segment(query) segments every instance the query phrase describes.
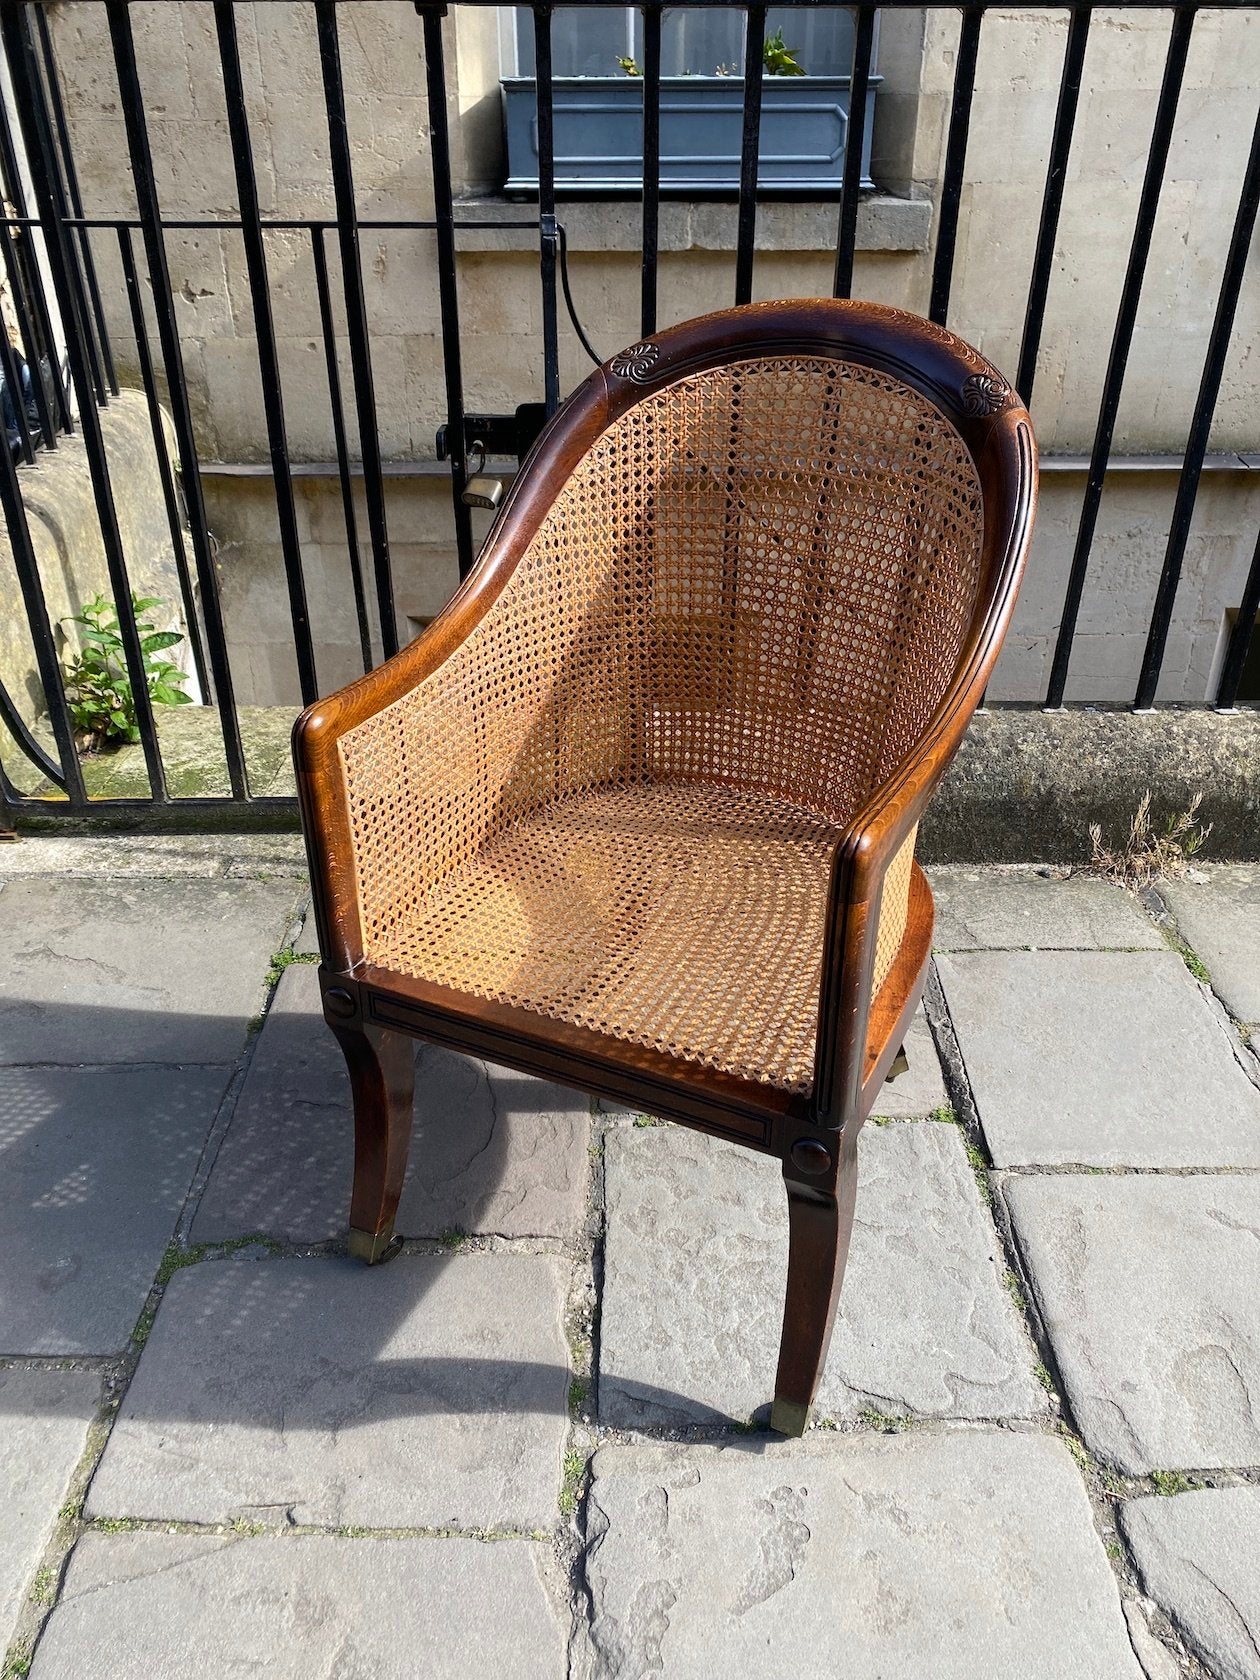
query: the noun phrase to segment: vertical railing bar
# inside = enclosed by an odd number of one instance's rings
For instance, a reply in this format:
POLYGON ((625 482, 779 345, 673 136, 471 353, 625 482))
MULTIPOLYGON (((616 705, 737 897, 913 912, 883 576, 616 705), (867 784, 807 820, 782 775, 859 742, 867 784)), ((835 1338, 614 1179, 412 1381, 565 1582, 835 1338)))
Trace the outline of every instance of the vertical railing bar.
POLYGON ((150 146, 126 0, 110 0, 107 11, 134 188, 167 387, 169 408, 175 434, 206 633, 207 649, 218 713, 231 795, 236 800, 249 799, 247 778, 218 584, 218 574, 211 546, 199 464, 150 146))
POLYGON ((372 669, 374 662, 359 544, 335 334, 325 243, 326 228, 310 228, 310 234, 323 339, 336 455, 358 633, 364 673, 372 669))
POLYGON ((1164 560, 1156 593, 1135 700, 1136 710, 1149 710, 1154 702, 1215 409, 1221 384, 1260 203, 1260 116, 1258 112, 1202 371, 1179 481, 1164 560))
POLYGON ((107 569, 113 593, 125 663, 153 804, 166 804, 167 791, 143 656, 131 599, 131 589, 114 500, 100 414, 93 399, 92 381, 84 346, 89 332, 86 303, 80 287, 81 277, 74 264, 65 221, 68 213, 55 151, 55 144, 29 29, 28 7, 0 6, 0 24, 16 87, 26 90, 20 110, 30 166, 48 246, 59 312, 66 327, 72 377, 79 399, 82 433, 107 569))
POLYGON ((536 5, 534 11, 536 95, 539 163, 539 224, 545 408, 548 416, 554 413, 559 404, 559 368, 554 127, 553 74, 551 25, 552 18, 550 5, 536 5))
POLYGON ((1230 636, 1213 704, 1219 710, 1234 710, 1238 691, 1251 639, 1256 630, 1257 618, 1260 613, 1260 535, 1258 535, 1237 618, 1230 636))
POLYGON ((367 516, 371 543, 383 657, 389 659, 399 650, 369 331, 363 282, 357 211, 344 97, 335 0, 316 0, 315 10, 329 142, 340 257, 367 516))
MULTIPOLYGON (((34 464, 34 448, 26 413, 25 395, 18 373, 17 358, 9 339, 7 328, 0 321, 0 362, 9 394, 11 407, 15 418, 18 441, 24 460, 28 464, 34 464)), ((6 426, 3 447, 10 450, 6 426)), ((7 245, 7 229, 4 238, 7 245)))
POLYGON ((434 190, 439 293, 446 400, 446 443, 449 462, 458 566, 461 581, 470 572, 474 557, 470 509, 463 500, 467 471, 457 272, 442 20, 447 6, 416 4, 422 20, 429 119, 431 165, 434 190))
POLYGON ((22 274, 14 248, 13 229, 5 228, 0 230, 5 274, 9 285, 19 333, 23 343, 26 362, 39 419, 41 442, 46 449, 56 448, 56 426, 50 409, 42 375, 43 354, 31 315, 22 274))
POLYGON ((866 110, 876 14, 874 5, 864 4, 858 7, 850 81, 849 115, 837 237, 833 292, 835 298, 851 297, 864 143, 866 110))
POLYGON ((120 257, 137 346, 137 360, 146 401, 186 623, 188 639, 198 683, 203 698, 210 694, 210 681, 195 594, 188 563, 178 491, 170 461, 165 428, 157 388, 130 228, 120 226, 117 230, 120 257))
MULTIPOLYGON (((25 232, 29 284, 21 289, 29 296, 43 344, 42 354, 47 356, 58 407, 60 428, 68 435, 74 431, 72 408, 62 375, 59 355, 36 249, 34 229, 29 227, 25 232)), ((10 127, 10 116, 0 89, 0 166, 6 195, 20 217, 28 216, 28 207, 10 127)), ((57 447, 54 427, 46 437, 45 446, 51 450, 57 447)), ((20 271, 21 265, 17 248, 12 248, 14 266, 20 271)))
POLYGON ((1044 190, 1015 385, 1026 406, 1031 402, 1065 185, 1091 19, 1090 7, 1077 5, 1071 13, 1044 190))
POLYGON ((1045 704, 1047 709, 1058 709, 1062 705, 1074 637, 1099 510, 1132 335, 1136 319, 1195 16, 1194 7, 1181 6, 1174 14, 1148 156, 1103 386, 1103 390, 1081 514, 1045 704))
POLYGON ((735 300, 736 306, 750 302, 752 293, 757 204, 756 200, 763 84, 766 11, 765 5, 748 5, 746 11, 743 115, 737 231, 735 300))
POLYGON ((643 59, 643 152, 640 335, 648 339, 657 328, 660 187, 661 49, 662 16, 660 5, 643 5, 642 10, 644 32, 643 59))
POLYGON ((929 306, 930 319, 943 327, 946 323, 952 283, 958 224, 981 28, 984 12, 983 5, 966 5, 963 10, 953 89, 937 227, 937 237, 929 306))
POLYGON ((19 477, 8 448, 0 451, 0 504, 2 508, 42 688, 57 751, 65 790, 72 802, 83 804, 87 799, 52 626, 49 617, 40 571, 21 493, 19 477))
MULTIPOLYGON (((54 48, 45 10, 41 4, 35 14, 55 142, 52 156, 58 161, 71 214, 80 219, 84 214, 72 144, 61 89, 54 48)), ((109 394, 118 395, 119 391, 88 228, 78 228, 77 235, 82 282, 90 309, 93 339, 89 347, 99 399, 107 403, 109 394)))
POLYGON ((319 693, 287 439, 278 351, 270 298, 269 279, 261 212, 237 38, 233 0, 214 0, 214 13, 248 281, 254 325, 264 414, 300 691, 304 706, 312 703, 319 693))

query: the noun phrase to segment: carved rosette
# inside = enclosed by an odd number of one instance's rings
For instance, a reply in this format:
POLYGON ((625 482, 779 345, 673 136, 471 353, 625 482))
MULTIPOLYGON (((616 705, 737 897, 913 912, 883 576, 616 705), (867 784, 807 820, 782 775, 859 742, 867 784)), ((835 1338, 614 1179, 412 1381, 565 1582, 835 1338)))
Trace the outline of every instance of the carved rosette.
POLYGON ((1010 394, 1010 387, 1000 378, 990 373, 975 373, 965 379, 961 388, 961 401, 964 412, 970 417, 981 418, 997 413, 1005 404, 1010 394))
POLYGON ((660 352, 657 345, 648 340, 633 345, 614 356, 609 363, 610 371, 618 377, 641 383, 649 379, 660 358, 660 352))

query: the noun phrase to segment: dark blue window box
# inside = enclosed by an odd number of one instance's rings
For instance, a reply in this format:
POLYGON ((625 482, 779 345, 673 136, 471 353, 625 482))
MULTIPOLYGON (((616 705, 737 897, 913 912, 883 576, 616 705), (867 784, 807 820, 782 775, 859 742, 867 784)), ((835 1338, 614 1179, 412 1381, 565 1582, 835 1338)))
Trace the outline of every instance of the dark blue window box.
MULTIPOLYGON (((553 85, 556 189, 560 191, 639 191, 642 184, 642 80, 633 76, 555 78, 553 85)), ((768 77, 764 79, 758 181, 763 189, 816 194, 841 187, 849 119, 848 77, 768 77)), ((694 194, 738 189, 744 85, 742 77, 694 76, 661 78, 661 189, 694 194)), ((536 84, 533 78, 515 77, 503 80, 508 162, 507 193, 536 193, 539 185, 536 84)), ((874 186, 869 174, 875 90, 880 78, 873 75, 866 105, 862 157, 862 187, 874 186)))

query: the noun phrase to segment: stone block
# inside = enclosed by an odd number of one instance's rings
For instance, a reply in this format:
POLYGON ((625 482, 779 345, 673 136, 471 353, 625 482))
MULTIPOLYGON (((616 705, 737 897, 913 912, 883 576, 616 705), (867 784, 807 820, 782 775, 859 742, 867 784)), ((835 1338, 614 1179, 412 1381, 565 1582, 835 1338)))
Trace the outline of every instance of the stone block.
MULTIPOLYGON (((418 1041, 415 1129, 397 1227, 403 1235, 436 1237, 452 1230, 509 1236, 573 1236, 584 1218, 588 1175, 589 1098, 575 1092, 418 1041)), ((353 1113, 343 1054, 320 1014, 316 966, 295 963, 282 977, 194 1223, 196 1240, 213 1240, 257 1230, 294 1241, 314 1242, 340 1235, 346 1227, 353 1163, 353 1113)))
MULTIPOLYGON (((787 1201, 775 1161, 677 1127, 617 1127, 605 1143, 608 1216, 600 1345, 599 1409, 602 1421, 621 1427, 669 1426, 744 1419, 768 1404, 773 1394, 787 1264, 787 1201)), ((1031 1416, 1044 1410, 1045 1399, 1033 1376, 1031 1349, 1002 1284, 993 1228, 981 1204, 957 1127, 928 1121, 866 1128, 860 1144, 856 1223, 838 1320, 818 1403, 819 1415, 852 1418, 865 1406, 886 1413, 975 1418, 1031 1416)))
POLYGON ((0 1182, 0 1352, 4 1354, 115 1354, 125 1347, 171 1237, 231 1070, 223 1067, 183 1068, 0 1068, 0 1131, 3 1135, 4 1167, 0 1182))
POLYGON ((1091 1450, 1126 1473, 1140 1476, 1156 1469, 1250 1466, 1260 1462, 1260 1425, 1250 1397, 1260 1389, 1260 1182, 1253 1176, 1058 1175, 1012 1177, 1004 1186, 1017 1237, 1076 1423, 1091 1450))
POLYGON ((406 1255, 379 1269, 337 1259, 223 1260, 179 1271, 169 1287, 89 1493, 87 1512, 218 1524, 239 1516, 284 1524, 541 1529, 555 1521, 567 1416, 568 1361, 561 1323, 563 1285, 557 1263, 544 1255, 480 1254, 455 1257, 406 1255))
POLYGON ((0 1529, 0 1646, 8 1644, 32 1578, 55 1524, 69 1479, 81 1455, 100 1395, 100 1377, 92 1372, 9 1368, 0 1370, 0 1507, 5 1513, 0 1529))
POLYGON ((1240 1486, 1191 1492, 1172 1498, 1146 1498, 1127 1503, 1121 1510, 1121 1525, 1133 1553, 1142 1587, 1169 1615, 1207 1671, 1221 1680, 1259 1680, 1260 1663, 1260 1486, 1240 1486))
POLYGON ((1176 881, 1162 884, 1160 889, 1175 915, 1181 934, 1208 967, 1214 987, 1236 1018, 1246 1023, 1260 1023, 1260 867, 1244 865, 1216 866, 1207 871, 1207 881, 1176 881))
POLYGON ((609 1447, 597 1453, 588 1503, 587 1577, 592 1596, 590 1676, 619 1680, 660 1673, 672 1680, 779 1680, 786 1674, 888 1680, 1143 1680, 1126 1633, 1117 1593, 1079 1477, 1064 1446, 1040 1435, 984 1430, 869 1437, 820 1437, 797 1443, 746 1442, 724 1448, 663 1446, 609 1447))
POLYGON ((1172 1167, 1260 1166, 1260 1093, 1241 1067, 1241 1048, 1174 952, 987 952, 938 957, 938 969, 994 1164, 1172 1167))
POLYGON ((134 1532, 84 1536, 73 1553, 62 1598, 39 1645, 31 1680, 132 1680, 147 1673, 168 1680, 201 1680, 210 1672, 224 1676, 262 1671, 275 1680, 310 1680, 319 1674, 361 1680, 413 1680, 420 1667, 427 1680, 564 1680, 566 1627, 547 1597, 542 1548, 524 1541, 491 1545, 463 1538, 240 1537, 134 1532))
POLYGON ((248 1020, 260 1006, 269 957, 282 942, 296 907, 297 891, 292 883, 165 881, 100 882, 31 879, 9 882, 0 907, 7 952, 0 978, 0 1063, 231 1062, 242 1051, 248 1020))
POLYGON ((958 866, 936 866, 928 872, 937 909, 933 946, 945 952, 979 950, 1164 949, 1164 940, 1130 894, 1106 881, 1089 877, 1044 877, 1032 871, 981 870, 958 866))

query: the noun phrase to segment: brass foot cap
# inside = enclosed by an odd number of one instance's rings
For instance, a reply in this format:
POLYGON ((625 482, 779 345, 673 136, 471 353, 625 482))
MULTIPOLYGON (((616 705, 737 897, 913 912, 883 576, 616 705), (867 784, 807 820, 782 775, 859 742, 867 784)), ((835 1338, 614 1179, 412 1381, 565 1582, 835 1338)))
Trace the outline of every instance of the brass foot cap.
POLYGON ((391 1259, 402 1247, 402 1239, 394 1235, 392 1224, 383 1231, 376 1233, 350 1228, 347 1239, 347 1252, 353 1258, 360 1259, 370 1265, 379 1264, 391 1259))
POLYGON ((813 1406, 778 1398, 773 1403, 770 1426, 773 1431, 790 1438, 801 1437, 808 1427, 813 1406))
POLYGON ((885 1083, 889 1083, 909 1071, 909 1060, 903 1047, 896 1055, 885 1077, 885 1083))

